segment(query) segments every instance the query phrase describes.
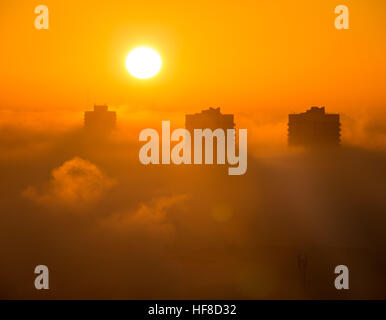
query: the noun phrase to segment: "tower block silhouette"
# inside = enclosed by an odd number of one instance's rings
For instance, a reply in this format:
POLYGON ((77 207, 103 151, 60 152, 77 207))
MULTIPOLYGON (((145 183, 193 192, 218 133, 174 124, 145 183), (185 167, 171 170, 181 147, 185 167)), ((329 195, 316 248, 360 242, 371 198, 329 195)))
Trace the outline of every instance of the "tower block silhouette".
MULTIPOLYGON (((234 114, 222 114, 219 107, 217 108, 210 108, 199 113, 191 114, 187 114, 185 118, 185 127, 190 133, 192 140, 192 146, 194 146, 194 129, 199 129, 203 130, 208 129, 214 131, 217 129, 223 129, 225 136, 225 148, 224 150, 226 158, 227 149, 226 144, 227 146, 227 129, 235 129, 234 114)), ((217 164, 217 151, 218 147, 217 138, 213 136, 213 162, 217 164)), ((205 144, 202 140, 202 151, 203 159, 205 159, 205 144)), ((235 137, 232 138, 235 139, 235 137)))
POLYGON ((314 106, 305 112, 297 114, 289 114, 288 129, 288 142, 289 146, 303 146, 307 147, 320 146, 340 146, 340 114, 327 114, 324 107, 316 107, 314 106))

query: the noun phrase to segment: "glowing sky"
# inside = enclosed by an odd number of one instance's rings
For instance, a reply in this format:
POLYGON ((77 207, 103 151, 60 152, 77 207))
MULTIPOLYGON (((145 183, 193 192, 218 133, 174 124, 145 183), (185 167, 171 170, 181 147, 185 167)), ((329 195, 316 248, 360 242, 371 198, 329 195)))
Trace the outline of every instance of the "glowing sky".
POLYGON ((81 111, 95 102, 113 105, 128 105, 184 113, 197 110, 204 106, 221 106, 225 112, 243 113, 259 121, 256 112, 264 113, 270 117, 285 117, 289 112, 302 111, 311 105, 325 105, 329 112, 346 112, 355 118, 372 109, 383 113, 386 100, 386 63, 385 59, 386 3, 379 0, 343 2, 349 7, 350 30, 335 30, 334 25, 334 9, 341 2, 331 0, 319 1, 294 0, 288 1, 157 1, 64 1, 49 0, 45 2, 50 11, 50 29, 37 31, 34 27, 36 1, 3 1, 0 5, 0 36, 2 40, 0 55, 0 104, 1 108, 26 109, 54 109, 71 108, 81 111), (139 46, 148 46, 158 51, 163 59, 162 73, 144 82, 129 76, 125 67, 125 58, 130 50, 139 46))

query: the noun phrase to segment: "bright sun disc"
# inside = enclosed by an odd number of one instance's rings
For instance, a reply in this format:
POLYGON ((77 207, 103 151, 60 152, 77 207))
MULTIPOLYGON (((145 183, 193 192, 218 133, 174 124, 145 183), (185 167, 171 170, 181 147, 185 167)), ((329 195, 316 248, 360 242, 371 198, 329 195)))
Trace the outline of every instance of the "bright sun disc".
POLYGON ((153 49, 145 47, 139 47, 132 50, 128 55, 126 59, 126 67, 130 74, 135 77, 141 79, 145 79, 150 78, 154 76, 159 72, 161 68, 162 62, 160 55, 153 49))

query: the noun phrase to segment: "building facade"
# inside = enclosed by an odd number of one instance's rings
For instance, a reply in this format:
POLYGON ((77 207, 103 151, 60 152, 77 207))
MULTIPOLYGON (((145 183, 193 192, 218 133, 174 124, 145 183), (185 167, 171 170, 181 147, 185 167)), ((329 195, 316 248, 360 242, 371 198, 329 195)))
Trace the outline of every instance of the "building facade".
POLYGON ((289 114, 288 131, 288 144, 291 146, 321 146, 319 145, 338 146, 340 143, 340 118, 339 114, 327 114, 324 107, 313 107, 305 112, 297 114, 289 114))
POLYGON ((234 129, 235 125, 234 120, 234 114, 223 114, 220 112, 220 108, 210 108, 199 113, 191 114, 186 115, 185 120, 185 128, 193 133, 193 129, 205 129, 207 128, 213 130, 220 128, 226 132, 227 129, 234 129))
POLYGON ((108 111, 108 105, 94 105, 94 111, 86 111, 84 114, 84 125, 86 130, 95 133, 107 133, 113 130, 116 126, 116 111, 108 111))
MULTIPOLYGON (((226 158, 227 152, 227 129, 235 129, 234 114, 223 114, 220 112, 220 108, 210 108, 199 113, 191 114, 186 115, 185 120, 185 127, 190 133, 193 147, 195 143, 194 134, 194 129, 209 129, 213 131, 217 129, 223 129, 225 138, 225 145, 223 151, 217 141, 216 137, 213 141, 213 157, 214 163, 217 163, 217 152, 224 152, 226 158)), ((205 159, 205 146, 203 142, 202 147, 202 154, 205 159)), ((232 136, 232 139, 235 139, 235 136, 232 136)))

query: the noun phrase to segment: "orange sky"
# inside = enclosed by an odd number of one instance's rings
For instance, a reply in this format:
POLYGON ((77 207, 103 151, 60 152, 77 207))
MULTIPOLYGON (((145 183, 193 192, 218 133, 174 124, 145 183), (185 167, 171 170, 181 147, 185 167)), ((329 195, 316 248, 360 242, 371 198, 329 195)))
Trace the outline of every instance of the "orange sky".
POLYGON ((273 299, 386 298, 386 197, 386 0, 0 0, 0 251, 3 258, 0 264, 0 299, 273 299), (208 166, 142 165, 137 155, 144 142, 138 140, 139 132, 146 128, 160 128, 162 120, 170 120, 172 130, 184 125, 184 115, 210 107, 221 107, 222 112, 234 114, 237 129, 248 129, 248 169, 245 175, 229 176, 225 168, 208 166), (341 113, 343 147, 339 150, 303 153, 287 148, 287 113, 304 111, 313 105, 326 107, 327 112, 341 113), (157 50, 164 60, 160 75, 148 80, 134 79, 125 69, 125 58, 129 51, 137 46, 148 46, 157 50), (106 139, 101 135, 90 136, 81 130, 84 110, 91 110, 94 103, 106 103, 117 112, 117 130, 106 139), (333 285, 333 266, 342 263, 349 266, 353 281, 347 294, 337 291, 333 285), (39 264, 48 265, 50 272, 50 290, 35 291, 33 268, 39 264), (343 3, 350 9, 350 30, 336 30, 334 8, 343 3), (42 3, 50 9, 50 30, 36 30, 34 8, 42 3), (307 284, 300 281, 297 259, 305 254, 308 259, 307 284), (363 148, 384 146, 382 151, 363 148))
POLYGON ((158 1, 129 1, 125 0, 93 1, 8 1, 0 3, 0 35, 2 42, 0 53, 0 107, 10 109, 58 111, 67 108, 80 111, 89 108, 94 102, 129 106, 183 114, 210 106, 221 106, 223 111, 258 118, 263 113, 268 117, 285 119, 289 112, 301 111, 312 105, 325 105, 329 112, 347 113, 354 117, 370 111, 384 112, 386 99, 386 43, 386 2, 382 0, 308 1, 304 0, 258 1, 158 1), (151 46, 162 55, 163 65, 161 73, 152 79, 140 80, 131 77, 125 68, 125 57, 131 49, 140 45, 151 46), (47 5, 50 11, 50 30, 39 30, 34 29, 34 8, 41 3, 47 5), (336 30, 334 26, 334 8, 340 4, 348 5, 350 12, 350 30, 336 30))

